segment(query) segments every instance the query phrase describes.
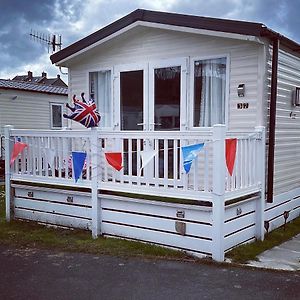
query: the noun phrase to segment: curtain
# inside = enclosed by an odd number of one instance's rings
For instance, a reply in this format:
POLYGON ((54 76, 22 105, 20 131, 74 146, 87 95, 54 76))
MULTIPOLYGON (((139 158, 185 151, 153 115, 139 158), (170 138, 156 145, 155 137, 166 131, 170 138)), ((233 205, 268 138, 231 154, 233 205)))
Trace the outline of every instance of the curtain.
POLYGON ((97 83, 96 98, 98 110, 101 116, 100 126, 103 127, 111 127, 112 125, 111 104, 112 106, 111 95, 111 71, 104 71, 100 72, 97 72, 97 83))
POLYGON ((195 84, 197 80, 199 86, 197 90, 195 88, 195 107, 198 107, 199 112, 199 116, 195 118, 197 120, 196 125, 194 121, 194 126, 198 127, 210 127, 216 124, 225 124, 225 98, 226 76, 226 58, 219 58, 221 59, 216 59, 197 61, 195 63, 195 84))

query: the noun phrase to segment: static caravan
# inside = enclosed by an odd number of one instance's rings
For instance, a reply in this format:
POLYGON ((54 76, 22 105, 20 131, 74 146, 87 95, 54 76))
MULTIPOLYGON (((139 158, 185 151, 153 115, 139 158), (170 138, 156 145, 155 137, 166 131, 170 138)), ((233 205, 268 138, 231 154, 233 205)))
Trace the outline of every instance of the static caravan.
POLYGON ((35 143, 53 150, 54 158, 51 162, 42 154, 26 149, 14 164, 6 184, 15 190, 14 197, 7 199, 7 216, 63 225, 90 229, 94 237, 101 235, 122 237, 149 242, 186 251, 200 256, 205 255, 222 262, 227 251, 240 244, 263 238, 265 233, 300 215, 300 120, 299 116, 300 56, 300 45, 261 24, 144 10, 139 9, 52 55, 51 60, 55 65, 68 68, 70 95, 79 95, 83 92, 96 102, 102 117, 99 128, 87 130, 70 123, 70 130, 58 132, 6 129, 10 140, 20 138, 30 144, 35 143), (85 171, 75 184, 72 168, 65 165, 71 151, 86 152, 85 171), (183 147, 201 145, 188 170, 184 166, 183 147), (107 153, 120 153, 122 167, 118 171, 107 162, 107 153), (41 187, 31 186, 32 181, 40 183, 41 187), (62 186, 72 186, 74 190, 64 190, 62 186), (60 185, 61 189, 53 189, 54 184, 60 185), (25 183, 16 185, 15 180, 25 183), (87 189, 79 192, 78 187, 87 189), (53 203, 44 200, 52 199, 53 203))
POLYGON ((64 106, 68 101, 68 91, 67 87, 47 85, 48 84, 38 84, 34 82, 26 82, 19 80, 10 80, 0 79, 0 138, 1 136, 0 144, 1 148, 0 155, 0 160, 4 159, 4 126, 8 124, 12 125, 16 128, 24 129, 29 128, 34 129, 58 129, 67 126, 67 122, 63 119, 64 106))
POLYGON ((64 107, 68 100, 68 89, 65 87, 60 87, 34 83, 35 82, 25 82, 10 80, 0 79, 0 133, 3 133, 3 129, 5 125, 10 124, 17 128, 24 129, 28 128, 35 129, 58 129, 67 126, 67 123, 62 116, 65 109, 64 107))

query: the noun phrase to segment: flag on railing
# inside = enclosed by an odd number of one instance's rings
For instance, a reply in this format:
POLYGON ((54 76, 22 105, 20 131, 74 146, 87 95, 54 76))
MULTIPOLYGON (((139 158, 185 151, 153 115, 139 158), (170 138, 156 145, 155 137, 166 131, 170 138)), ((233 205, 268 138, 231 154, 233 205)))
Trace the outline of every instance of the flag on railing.
POLYGON ((20 153, 27 147, 29 146, 25 143, 20 142, 16 142, 13 147, 13 150, 11 156, 10 164, 14 164, 13 163, 20 153))
POLYGON ((107 161, 112 167, 118 171, 119 171, 123 168, 122 163, 122 154, 119 152, 108 152, 104 154, 106 155, 105 156, 107 161))
POLYGON ((47 158, 49 167, 52 167, 54 164, 55 154, 55 150, 51 148, 45 148, 44 151, 44 153, 47 158))
POLYGON ((226 139, 226 149, 225 147, 226 162, 227 168, 230 175, 231 176, 232 176, 235 162, 236 154, 237 139, 235 138, 233 139, 226 139))
POLYGON ((199 143, 201 144, 195 144, 187 146, 183 146, 182 148, 183 160, 183 165, 186 172, 187 173, 189 172, 193 161, 196 158, 203 147, 204 145, 204 143, 199 143))
POLYGON ((87 155, 86 152, 74 152, 76 151, 72 152, 72 154, 73 170, 74 174, 75 182, 77 182, 82 172, 83 168, 86 158, 87 155))
POLYGON ((82 101, 75 99, 76 95, 73 96, 74 107, 72 107, 68 104, 66 105, 72 112, 70 115, 64 114, 63 115, 64 118, 70 119, 78 122, 88 128, 93 127, 97 127, 99 122, 101 118, 96 106, 96 105, 93 99, 89 100, 91 101, 86 101, 84 98, 84 93, 81 94, 82 100, 82 101))
POLYGON ((142 163, 141 170, 149 163, 158 152, 157 150, 149 150, 145 151, 141 151, 140 154, 142 163))

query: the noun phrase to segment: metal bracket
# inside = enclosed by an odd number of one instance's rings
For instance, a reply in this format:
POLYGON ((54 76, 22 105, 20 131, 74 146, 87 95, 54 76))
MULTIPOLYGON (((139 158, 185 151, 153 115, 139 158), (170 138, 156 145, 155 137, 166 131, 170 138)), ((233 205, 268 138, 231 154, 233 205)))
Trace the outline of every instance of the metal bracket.
POLYGON ((177 210, 176 215, 177 218, 183 218, 181 219, 185 218, 185 212, 181 210, 177 210))
POLYGON ((67 196, 67 199, 66 199, 68 203, 73 203, 73 196, 67 196))

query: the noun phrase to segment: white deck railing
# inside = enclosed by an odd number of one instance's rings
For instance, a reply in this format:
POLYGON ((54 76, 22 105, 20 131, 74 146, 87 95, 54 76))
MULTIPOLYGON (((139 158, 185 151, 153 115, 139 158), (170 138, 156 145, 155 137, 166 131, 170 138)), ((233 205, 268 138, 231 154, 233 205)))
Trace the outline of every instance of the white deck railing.
MULTIPOLYGON (((129 215, 121 216, 113 213, 118 207, 109 194, 109 199, 103 194, 104 190, 179 198, 212 202, 212 207, 173 204, 172 212, 166 219, 172 219, 176 210, 176 222, 187 221, 180 215, 183 205, 188 215, 197 207, 197 221, 205 223, 209 228, 209 237, 193 240, 202 230, 187 231, 192 234, 183 240, 177 237, 177 230, 166 244, 211 253, 214 260, 223 261, 225 251, 234 245, 252 237, 264 239, 265 134, 263 128, 256 128, 254 132, 226 132, 225 125, 216 125, 210 130, 183 132, 146 132, 142 131, 120 132, 106 132, 95 129, 89 130, 65 130, 57 131, 17 130, 7 126, 5 130, 5 141, 6 191, 10 190, 12 181, 35 182, 44 184, 91 188, 87 200, 74 199, 84 203, 84 209, 70 208, 68 199, 63 198, 70 190, 62 189, 43 194, 44 187, 28 185, 30 189, 35 189, 36 199, 33 199, 33 193, 27 190, 22 191, 25 197, 13 197, 16 216, 22 218, 59 224, 57 213, 62 224, 75 224, 91 228, 93 237, 97 237, 101 233, 112 234, 161 243, 166 237, 165 232, 175 230, 170 222, 161 227, 157 225, 157 220, 149 222, 146 218, 153 218, 153 207, 165 207, 157 201, 144 201, 122 197, 114 197, 120 202, 123 211, 130 204, 135 205, 136 212, 141 212, 142 216, 138 217, 129 210, 129 215), (188 175, 184 172, 181 146, 191 145, 196 143, 205 143, 204 147, 194 162, 188 175), (237 148, 235 166, 231 177, 227 171, 225 157, 225 138, 237 138, 237 148), (86 164, 81 178, 75 183, 70 156, 73 151, 85 151, 87 155, 86 164), (121 152, 123 156, 123 169, 118 172, 107 163, 105 157, 105 152, 121 152), (241 206, 225 205, 226 200, 243 197, 251 201, 250 214, 241 206), (23 142, 28 145, 10 167, 10 158, 13 145, 18 141, 23 142), (145 150, 157 150, 156 155, 145 168, 141 170, 140 152, 145 150), (145 229, 146 224, 153 226, 153 222, 163 231, 159 234, 145 229), (76 223, 71 213, 76 210, 76 223), (235 216, 228 219, 228 211, 235 216), (52 199, 56 203, 48 203, 52 199), (237 228, 243 233, 236 232, 237 228)), ((6 221, 11 219, 12 193, 6 192, 6 221)), ((192 230, 195 226, 189 225, 188 230, 192 230)))
POLYGON ((11 179, 15 180, 83 187, 90 187, 93 181, 97 181, 98 189, 123 192, 174 197, 199 200, 210 200, 216 184, 223 186, 226 199, 233 198, 260 191, 263 179, 261 163, 263 159, 265 142, 263 128, 257 128, 255 132, 225 132, 225 127, 216 125, 212 130, 181 132, 146 132, 142 131, 110 132, 95 130, 62 130, 58 131, 48 130, 27 130, 9 129, 10 145, 18 141, 25 142, 28 146, 14 163, 11 169, 11 179), (181 147, 198 143, 205 143, 203 149, 195 160, 189 173, 184 173, 181 147), (234 171, 231 177, 228 172, 225 163, 225 138, 237 138, 237 150, 234 171), (83 151, 87 153, 86 164, 80 179, 75 184, 72 169, 71 151, 83 151), (105 152, 121 152, 123 156, 123 167, 121 171, 114 170, 106 161, 105 152), (153 159, 142 171, 140 153, 147 150, 158 150, 153 159))

